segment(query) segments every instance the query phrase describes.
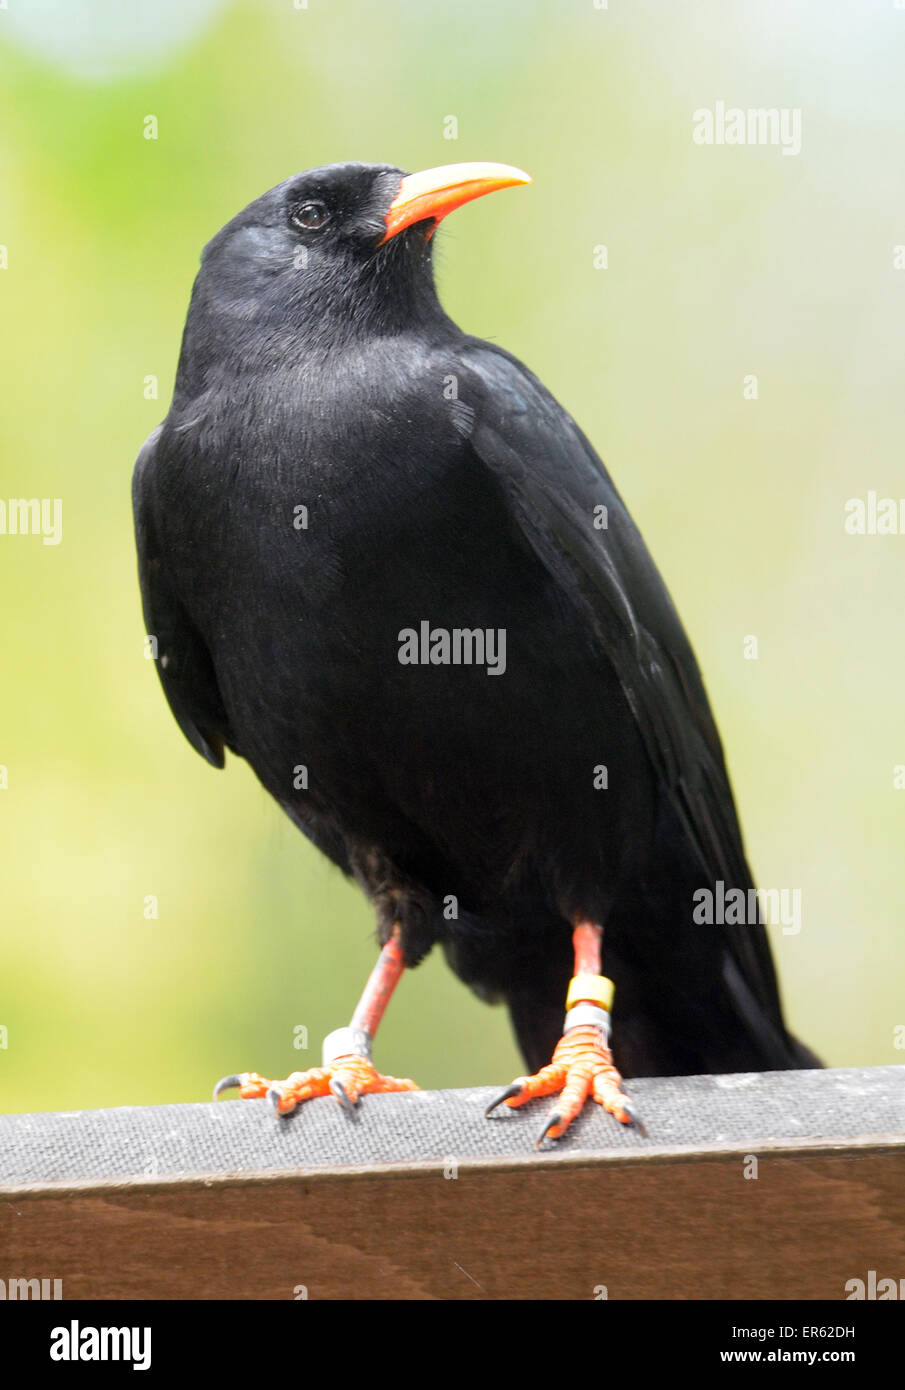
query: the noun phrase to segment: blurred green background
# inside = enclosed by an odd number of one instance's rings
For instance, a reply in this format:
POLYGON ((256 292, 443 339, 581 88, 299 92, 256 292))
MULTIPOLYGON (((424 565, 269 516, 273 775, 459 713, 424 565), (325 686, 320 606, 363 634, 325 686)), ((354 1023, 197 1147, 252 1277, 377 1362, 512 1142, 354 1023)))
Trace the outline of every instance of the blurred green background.
MULTIPOLYGON (((507 346, 539 373, 598 445, 645 534, 694 640, 723 733, 753 864, 761 884, 802 888, 801 934, 775 937, 789 1019, 832 1065, 895 1063, 894 1027, 905 1022, 903 947, 905 790, 894 791, 894 765, 905 764, 904 536, 846 536, 843 504, 868 492, 903 497, 903 271, 894 270, 894 246, 905 242, 902 81, 905 16, 891 1, 807 4, 731 0, 649 3, 507 0, 216 3, 162 0, 152 5, 12 1, 0 14, 0 242, 9 249, 0 277, 0 497, 62 498, 63 543, 0 535, 2 840, 1 1107, 10 1111, 204 1099, 218 1075, 250 1067, 276 1076, 320 1061, 320 1036, 346 1021, 374 954, 366 902, 297 833, 238 761, 215 774, 180 736, 144 654, 129 501, 130 468, 143 438, 166 413, 188 297, 201 246, 239 207, 296 170, 341 159, 389 161, 410 169, 477 158, 526 167, 535 185, 462 210, 438 234, 438 277, 445 306, 469 330, 507 346), (692 141, 692 111, 715 104, 802 108, 802 153, 790 158, 774 147, 700 147, 692 141), (743 399, 743 377, 758 376, 759 399, 743 399), (308 1051, 292 1049, 295 1026, 308 1028, 308 1051), (747 635, 759 637, 759 659, 742 658, 747 635), (158 139, 144 139, 145 116, 157 116, 158 139), (159 901, 157 920, 144 917, 147 894, 159 901)), ((475 1001, 436 958, 405 979, 380 1033, 377 1064, 429 1087, 505 1082, 520 1069, 504 1013, 475 1001)))

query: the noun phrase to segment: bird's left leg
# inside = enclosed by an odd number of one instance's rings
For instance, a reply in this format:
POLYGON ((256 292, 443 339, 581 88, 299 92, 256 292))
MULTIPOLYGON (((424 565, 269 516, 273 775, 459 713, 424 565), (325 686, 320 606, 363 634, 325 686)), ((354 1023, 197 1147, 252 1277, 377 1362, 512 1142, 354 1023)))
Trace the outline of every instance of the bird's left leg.
POLYGON ((545 1138, 560 1138, 580 1112, 589 1096, 624 1124, 633 1123, 645 1134, 640 1118, 622 1089, 622 1079, 614 1064, 609 1044, 613 983, 601 974, 601 949, 602 927, 582 919, 575 921, 573 940, 575 959, 574 972, 567 996, 563 1035, 554 1052, 550 1063, 533 1076, 518 1077, 485 1111, 488 1116, 501 1102, 514 1109, 533 1099, 561 1092, 558 1102, 548 1116, 535 1147, 540 1147, 545 1138))
POLYGON ((418 1090, 414 1081, 379 1074, 373 1066, 370 1056, 371 1043, 393 991, 405 968, 398 924, 383 949, 370 976, 348 1027, 338 1029, 328 1035, 323 1044, 323 1066, 302 1072, 295 1072, 283 1081, 272 1082, 254 1072, 225 1076, 214 1089, 214 1097, 226 1090, 237 1086, 243 1099, 267 1097, 279 1115, 288 1115, 302 1101, 332 1093, 345 1109, 353 1110, 361 1094, 418 1090))

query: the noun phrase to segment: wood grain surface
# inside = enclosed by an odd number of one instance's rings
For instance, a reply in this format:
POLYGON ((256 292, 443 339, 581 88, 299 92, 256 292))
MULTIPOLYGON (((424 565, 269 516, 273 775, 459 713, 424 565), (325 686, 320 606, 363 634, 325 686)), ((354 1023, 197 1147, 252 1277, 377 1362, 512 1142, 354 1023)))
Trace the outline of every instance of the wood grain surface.
POLYGON ((750 1178, 750 1154, 706 1151, 636 1159, 567 1159, 553 1165, 522 1161, 461 1162, 454 1177, 439 1163, 266 1175, 6 1188, 0 1199, 0 1276, 62 1278, 64 1299, 486 1299, 845 1299, 848 1279, 905 1276, 905 1143, 897 1137, 886 1143, 786 1146, 757 1153, 757 1178, 750 1178))

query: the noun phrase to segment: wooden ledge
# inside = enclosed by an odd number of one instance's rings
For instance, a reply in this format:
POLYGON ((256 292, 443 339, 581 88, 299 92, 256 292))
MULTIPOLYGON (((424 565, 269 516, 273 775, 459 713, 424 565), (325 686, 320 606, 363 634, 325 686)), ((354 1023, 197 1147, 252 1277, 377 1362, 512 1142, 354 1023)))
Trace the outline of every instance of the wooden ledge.
POLYGON ((352 1118, 330 1099, 310 1102, 281 1122, 263 1100, 0 1117, 0 1278, 62 1279, 63 1298, 597 1299, 674 1298, 845 1299, 849 1280, 905 1276, 905 1066, 864 1069, 636 1080, 627 1084, 649 1127, 647 1141, 590 1106, 565 1142, 537 1154, 532 1147, 546 1103, 483 1120, 492 1088, 366 1097, 352 1118))

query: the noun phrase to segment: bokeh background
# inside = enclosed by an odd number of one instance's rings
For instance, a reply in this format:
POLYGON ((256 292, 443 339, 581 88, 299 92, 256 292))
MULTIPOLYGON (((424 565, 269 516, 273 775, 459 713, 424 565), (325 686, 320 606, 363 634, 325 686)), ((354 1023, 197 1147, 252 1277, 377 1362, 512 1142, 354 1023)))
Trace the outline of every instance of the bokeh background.
MULTIPOLYGON (((831 1065, 900 1062, 894 1029, 903 1023, 904 791, 894 789, 894 767, 905 762, 904 536, 847 536, 843 508, 850 497, 903 496, 903 271, 894 248, 905 241, 905 11, 888 0, 638 2, 578 0, 356 0, 160 1, 12 0, 0 12, 0 243, 9 249, 0 277, 0 497, 62 498, 63 543, 0 535, 0 765, 0 895, 2 906, 0 1105, 9 1112, 202 1099, 221 1073, 250 1067, 275 1075, 318 1062, 321 1035, 345 1022, 374 954, 368 906, 286 821, 239 761, 217 774, 193 753, 172 720, 143 647, 129 497, 131 466, 142 440, 166 413, 190 286, 202 244, 245 203, 296 170, 345 158, 394 162, 410 170, 472 158, 511 162, 532 172, 535 185, 461 210, 438 234, 438 278, 446 307, 466 328, 514 350, 549 384, 601 450, 658 560, 695 644, 722 729, 755 872, 765 886, 802 888, 802 931, 774 937, 790 1020, 831 1065), (802 108, 802 153, 790 158, 774 147, 700 147, 692 141, 692 111, 715 104, 802 108), (743 398, 745 375, 758 375, 758 400, 743 398), (759 637, 759 659, 743 659, 746 636, 759 637), (308 1029, 308 1051, 292 1048, 297 1025, 308 1029), (145 139, 146 116, 157 117, 158 139, 145 139)), ((378 1064, 432 1087, 507 1081, 520 1067, 503 1012, 482 1006, 433 958, 404 981, 379 1037, 378 1064)))

